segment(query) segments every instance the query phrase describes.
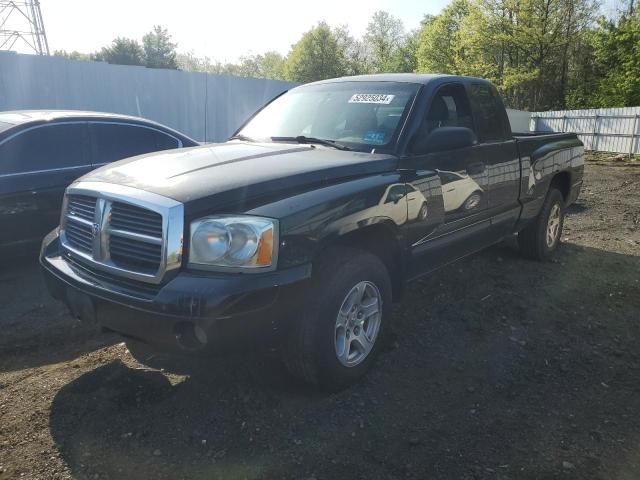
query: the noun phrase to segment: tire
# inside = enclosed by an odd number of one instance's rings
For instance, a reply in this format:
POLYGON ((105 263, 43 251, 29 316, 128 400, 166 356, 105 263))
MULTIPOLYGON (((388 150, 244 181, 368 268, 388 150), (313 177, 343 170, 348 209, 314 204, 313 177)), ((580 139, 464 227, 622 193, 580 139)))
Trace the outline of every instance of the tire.
POLYGON ((132 338, 125 338, 124 342, 129 353, 135 360, 144 365, 148 365, 158 354, 158 352, 148 345, 140 341, 136 340, 132 338))
POLYGON ((284 363, 291 374, 305 382, 330 391, 337 391, 353 384, 367 372, 379 351, 383 341, 390 316, 392 299, 391 282, 386 268, 379 258, 366 252, 350 248, 335 248, 328 251, 315 267, 314 276, 301 298, 301 302, 290 312, 282 351, 284 363), (339 315, 339 311, 345 312, 354 301, 355 310, 351 310, 349 315, 339 315), (378 313, 372 313, 377 298, 378 313), (370 311, 365 315, 367 304, 370 311))
POLYGON ((428 214, 428 208, 426 202, 422 202, 424 203, 422 204, 418 214, 418 220, 421 221, 426 219, 428 214))
POLYGON ((473 209, 477 207, 482 201, 482 191, 473 191, 467 198, 464 202, 462 208, 465 212, 473 209))
POLYGON ((518 241, 521 252, 527 257, 538 260, 545 260, 551 257, 560 244, 564 220, 565 204, 563 196, 559 190, 552 186, 549 191, 538 216, 524 229, 518 235, 518 241))

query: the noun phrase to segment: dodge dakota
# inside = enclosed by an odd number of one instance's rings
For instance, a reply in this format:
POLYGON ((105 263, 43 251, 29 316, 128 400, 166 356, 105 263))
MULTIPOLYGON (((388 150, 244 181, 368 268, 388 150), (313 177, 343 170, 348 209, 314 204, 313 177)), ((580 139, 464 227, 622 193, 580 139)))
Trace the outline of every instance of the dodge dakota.
POLYGON ((156 349, 205 351, 231 345, 237 350, 252 348, 243 338, 274 339, 291 374, 326 389, 344 388, 361 377, 371 365, 391 324, 391 305, 401 299, 406 283, 515 234, 523 254, 534 259, 547 259, 559 246, 566 208, 579 196, 584 168, 583 145, 575 134, 513 134, 501 98, 493 85, 484 79, 444 75, 384 74, 326 80, 297 87, 279 96, 255 114, 226 142, 138 156, 107 165, 78 179, 66 189, 60 225, 44 239, 39 259, 51 294, 66 303, 74 315, 121 334, 133 345, 142 343, 156 349))

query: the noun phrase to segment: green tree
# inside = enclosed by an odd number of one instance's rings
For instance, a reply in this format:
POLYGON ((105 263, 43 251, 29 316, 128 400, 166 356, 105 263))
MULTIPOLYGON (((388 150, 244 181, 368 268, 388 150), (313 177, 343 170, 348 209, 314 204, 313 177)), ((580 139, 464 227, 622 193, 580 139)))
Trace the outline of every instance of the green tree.
POLYGON ((305 83, 344 75, 346 71, 345 58, 343 49, 331 28, 324 22, 320 22, 317 26, 306 32, 298 42, 294 45, 285 62, 285 74, 287 79, 305 83))
POLYGON ((595 9, 594 0, 454 0, 442 13, 423 25, 418 50, 418 67, 420 71, 428 71, 480 76, 494 81, 510 107, 534 110, 565 108, 569 99, 582 97, 573 93, 581 80, 580 75, 586 72, 587 60, 584 47, 595 9))
POLYGON ((285 58, 280 53, 273 51, 268 51, 260 56, 260 72, 262 78, 271 79, 284 79, 285 77, 284 69, 285 65, 285 58))
POLYGON ((417 53, 420 41, 420 30, 414 30, 405 35, 401 44, 393 54, 389 62, 389 71, 394 72, 407 72, 409 73, 417 71, 417 53))
POLYGON ((277 52, 271 51, 256 55, 246 55, 239 58, 239 63, 232 63, 222 64, 207 57, 197 57, 193 52, 183 53, 178 53, 176 59, 179 69, 187 71, 195 71, 216 74, 224 74, 249 77, 273 79, 284 79, 284 57, 277 52))
POLYGON ((176 59, 176 44, 171 41, 171 36, 168 31, 160 26, 154 26, 153 30, 143 36, 144 61, 146 66, 150 68, 156 68, 177 69, 178 65, 176 59))
POLYGON ((144 65, 144 53, 139 43, 135 40, 122 37, 116 37, 110 46, 103 47, 98 53, 94 54, 95 58, 111 64, 128 65, 144 65))
POLYGON ((441 13, 433 18, 428 19, 422 28, 417 51, 417 70, 422 72, 458 74, 461 70, 460 62, 464 62, 464 53, 461 49, 459 32, 463 21, 469 14, 472 7, 468 0, 453 0, 441 13))
POLYGON ((598 72, 602 77, 597 93, 597 102, 600 106, 613 107, 635 106, 640 105, 640 16, 637 12, 630 16, 623 15, 617 23, 600 19, 599 27, 594 36, 595 63, 599 68, 598 72))
POLYGON ((404 27, 401 20, 384 11, 376 11, 368 25, 364 40, 368 46, 372 58, 373 70, 376 72, 390 72, 395 71, 396 61, 402 57, 401 49, 404 43, 404 27))
POLYGON ((240 63, 235 66, 236 74, 240 76, 244 76, 257 78, 282 79, 284 75, 284 57, 277 52, 271 51, 264 54, 242 56, 240 59, 240 63))
POLYGON ((350 33, 347 25, 343 25, 334 29, 333 33, 338 43, 338 48, 342 51, 344 58, 345 75, 359 75, 373 72, 373 66, 371 60, 371 56, 368 50, 368 46, 366 42, 353 37, 350 33))
POLYGON ((203 72, 215 74, 222 73, 223 67, 220 62, 212 60, 208 57, 198 57, 191 51, 189 52, 176 54, 176 62, 179 70, 198 72, 203 72))
POLYGON ((65 50, 57 50, 52 54, 55 56, 62 57, 71 60, 76 60, 85 61, 96 60, 94 54, 89 54, 83 53, 76 51, 68 52, 65 50))

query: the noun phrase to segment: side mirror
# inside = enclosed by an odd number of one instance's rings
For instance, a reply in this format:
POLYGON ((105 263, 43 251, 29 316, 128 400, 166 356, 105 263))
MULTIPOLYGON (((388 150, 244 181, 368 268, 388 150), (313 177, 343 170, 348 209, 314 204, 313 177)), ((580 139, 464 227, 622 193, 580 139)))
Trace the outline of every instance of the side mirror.
POLYGON ((476 142, 476 138, 475 134, 471 129, 463 127, 441 127, 435 129, 425 137, 419 137, 414 139, 413 145, 411 151, 415 154, 423 154, 458 149, 473 146, 476 142))

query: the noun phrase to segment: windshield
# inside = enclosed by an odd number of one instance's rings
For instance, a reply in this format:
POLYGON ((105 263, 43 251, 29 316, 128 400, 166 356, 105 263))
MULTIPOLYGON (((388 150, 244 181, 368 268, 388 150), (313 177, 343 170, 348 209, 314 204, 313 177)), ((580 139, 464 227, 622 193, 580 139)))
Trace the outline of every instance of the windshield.
POLYGON ((404 119, 419 88, 418 84, 387 82, 337 82, 299 87, 278 98, 257 114, 238 134, 259 141, 279 141, 284 138, 306 137, 333 141, 347 146, 352 149, 365 151, 389 145, 394 142, 404 119))

